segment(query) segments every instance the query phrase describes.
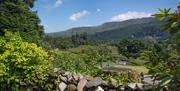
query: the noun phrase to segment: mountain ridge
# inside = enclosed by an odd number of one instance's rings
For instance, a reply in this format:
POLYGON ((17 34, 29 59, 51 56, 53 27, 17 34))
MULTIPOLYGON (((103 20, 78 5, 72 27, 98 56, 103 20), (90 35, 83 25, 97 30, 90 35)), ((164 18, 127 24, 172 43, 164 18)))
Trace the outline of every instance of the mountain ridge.
POLYGON ((87 33, 89 35, 90 39, 103 39, 107 40, 112 39, 114 40, 122 38, 128 38, 133 36, 136 37, 152 36, 155 37, 163 37, 169 35, 166 32, 162 31, 161 27, 159 26, 164 22, 158 22, 155 18, 151 17, 148 18, 134 19, 118 22, 108 22, 101 24, 103 25, 95 26, 91 26, 77 27, 69 29, 65 31, 57 32, 53 33, 49 33, 47 34, 48 36, 57 37, 70 37, 72 35, 77 33, 78 34, 87 33), (142 36, 143 35, 145 36, 142 36))

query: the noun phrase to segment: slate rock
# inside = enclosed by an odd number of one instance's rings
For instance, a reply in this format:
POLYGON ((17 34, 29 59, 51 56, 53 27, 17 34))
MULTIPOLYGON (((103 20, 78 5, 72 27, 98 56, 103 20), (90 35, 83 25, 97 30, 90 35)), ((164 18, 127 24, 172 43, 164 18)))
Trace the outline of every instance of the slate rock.
POLYGON ((77 91, 77 89, 75 85, 73 84, 69 84, 67 87, 67 91, 77 91))
POLYGON ((83 89, 85 86, 87 82, 87 80, 85 79, 81 79, 78 84, 77 86, 77 90, 79 91, 83 91, 83 89))
POLYGON ((99 77, 97 77, 92 80, 88 82, 87 81, 86 87, 89 88, 95 86, 101 85, 102 81, 103 80, 99 77))
POLYGON ((64 82, 61 82, 59 85, 59 87, 60 91, 65 91, 65 90, 67 86, 64 82))
POLYGON ((99 85, 95 91, 104 91, 104 89, 100 86, 99 85))

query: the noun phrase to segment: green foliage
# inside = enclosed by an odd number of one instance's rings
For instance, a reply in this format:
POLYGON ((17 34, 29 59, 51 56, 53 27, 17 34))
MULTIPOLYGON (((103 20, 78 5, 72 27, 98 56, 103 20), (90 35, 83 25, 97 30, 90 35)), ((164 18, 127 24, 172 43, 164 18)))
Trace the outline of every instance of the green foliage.
MULTIPOLYGON (((178 90, 179 84, 179 79, 177 78, 177 74, 179 77, 177 70, 178 70, 177 67, 179 63, 180 58, 178 54, 173 48, 174 47, 170 47, 170 49, 169 50, 166 46, 160 47, 159 45, 158 49, 156 46, 154 50, 150 51, 146 51, 142 53, 141 59, 147 60, 146 65, 149 70, 149 74, 152 74, 155 80, 162 80, 160 84, 155 87, 159 89, 166 87, 164 86, 168 86, 170 89, 174 88, 175 85, 176 89, 177 90, 178 90)), ((169 43, 168 45, 170 45, 169 43)), ((172 91, 174 91, 173 89, 172 91)))
POLYGON ((73 34, 71 37, 57 37, 45 36, 44 41, 46 44, 44 47, 48 48, 49 49, 56 49, 56 48, 64 50, 67 49, 77 47, 82 45, 86 45, 91 43, 90 42, 88 39, 87 33, 83 33, 81 34, 75 33, 77 34, 73 34), (47 45, 48 43, 49 45, 48 47, 47 45))
POLYGON ((43 26, 40 25, 40 20, 37 15, 37 13, 32 11, 31 9, 35 0, 1 0, 0 3, 0 9, 1 7, 0 14, 0 35, 3 35, 5 31, 19 32, 22 38, 27 41, 30 42, 36 43, 40 43, 41 40, 43 36, 43 26))
POLYGON ((180 53, 179 48, 180 41, 179 43, 180 37, 178 36, 180 36, 179 32, 180 26, 180 7, 178 4, 178 10, 175 12, 173 13, 169 11, 172 9, 160 9, 160 12, 154 15, 154 16, 160 20, 164 20, 168 22, 162 26, 163 28, 176 36, 176 43, 173 44, 176 46, 176 50, 175 48, 167 49, 169 48, 163 48, 167 50, 168 49, 165 54, 163 52, 159 52, 158 54, 157 50, 155 53, 154 51, 150 53, 150 57, 152 61, 153 62, 150 62, 152 68, 151 69, 151 73, 155 74, 155 79, 159 79, 162 80, 158 88, 165 88, 165 86, 169 88, 168 90, 176 91, 180 89, 179 71, 180 58, 178 53, 180 53), (154 59, 152 59, 153 56, 154 59))
POLYGON ((20 33, 16 33, 6 32, 4 36, 5 37, 0 37, 0 86, 1 90, 14 90, 18 89, 24 82, 28 87, 34 86, 32 85, 36 84, 36 86, 43 86, 44 82, 44 81, 46 78, 47 74, 51 68, 51 61, 48 57, 48 55, 41 47, 37 47, 37 45, 32 43, 24 42, 22 40, 19 34, 20 33))
POLYGON ((127 57, 130 58, 131 57, 136 58, 140 56, 141 51, 145 50, 146 49, 147 49, 145 45, 146 44, 139 40, 128 40, 126 39, 121 41, 120 40, 119 44, 115 45, 117 46, 119 51, 122 55, 127 57))
POLYGON ((43 43, 45 44, 41 45, 47 49, 56 49, 56 48, 64 50, 64 49, 73 48, 74 46, 73 42, 72 42, 71 38, 67 37, 66 38, 64 37, 60 37, 54 38, 49 36, 45 36, 44 41, 43 43))
POLYGON ((166 20, 167 22, 167 23, 162 25, 162 26, 164 29, 164 30, 168 31, 172 34, 175 34, 177 37, 176 41, 177 39, 177 51, 180 53, 179 47, 180 43, 180 36, 179 38, 180 34, 179 35, 180 27, 180 6, 179 3, 177 7, 178 9, 179 10, 175 10, 177 11, 173 13, 169 11, 172 9, 160 9, 160 12, 156 14, 154 14, 155 17, 162 21, 162 20, 166 20))
POLYGON ((85 57, 84 59, 86 63, 87 64, 91 64, 93 62, 94 65, 98 65, 102 67, 103 65, 103 63, 113 63, 121 57, 121 55, 119 55, 119 54, 116 47, 105 45, 99 45, 95 46, 85 45, 86 46, 81 46, 77 48, 69 49, 68 51, 81 55, 83 55, 87 56, 87 58, 85 57))
POLYGON ((169 31, 171 33, 177 33, 179 30, 180 32, 179 28, 180 30, 180 10, 178 10, 174 13, 171 13, 170 10, 172 9, 168 8, 170 9, 159 9, 160 12, 156 14, 153 15, 157 17, 155 18, 158 18, 161 22, 163 20, 167 20, 168 22, 167 23, 162 25, 162 26, 164 29, 165 30, 169 31))
MULTIPOLYGON (((53 51, 53 53, 56 59, 54 59, 60 61, 60 67, 64 69, 66 68, 65 67, 76 67, 78 68, 76 69, 80 69, 78 67, 81 67, 80 68, 84 66, 85 68, 90 69, 87 67, 94 67, 99 68, 97 67, 101 66, 101 68, 103 63, 115 60, 119 58, 119 56, 116 48, 114 47, 104 45, 94 46, 90 46, 86 45, 88 46, 81 46, 77 48, 73 48, 66 51, 59 51, 57 50, 53 51), (65 64, 67 65, 64 65, 65 64)), ((67 69, 68 71, 68 68, 65 69, 67 69)), ((88 74, 88 71, 87 72, 88 74)))
POLYGON ((110 80, 108 79, 113 78, 115 79, 122 83, 130 81, 129 79, 128 81, 128 75, 126 78, 127 73, 113 73, 113 76, 112 74, 107 72, 107 73, 103 71, 102 67, 103 65, 101 64, 108 62, 118 59, 119 56, 118 55, 117 48, 109 46, 103 45, 96 46, 92 46, 86 45, 88 46, 81 46, 77 48, 70 49, 66 51, 61 51, 56 49, 56 50, 51 51, 52 55, 52 56, 56 62, 58 68, 59 66, 62 70, 74 72, 81 73, 85 75, 90 75, 96 77, 101 77, 106 80, 110 80))
POLYGON ((85 32, 81 34, 76 33, 75 36, 73 33, 71 37, 71 38, 74 45, 76 46, 88 44, 88 36, 86 32, 85 32))

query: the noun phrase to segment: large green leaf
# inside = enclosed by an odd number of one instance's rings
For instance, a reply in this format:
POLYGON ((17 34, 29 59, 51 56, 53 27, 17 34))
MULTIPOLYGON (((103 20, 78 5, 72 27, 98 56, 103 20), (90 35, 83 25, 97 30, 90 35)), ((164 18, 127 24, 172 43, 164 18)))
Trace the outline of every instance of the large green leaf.
POLYGON ((160 84, 160 87, 163 87, 172 81, 172 77, 168 76, 170 77, 166 77, 160 82, 159 86, 160 84))

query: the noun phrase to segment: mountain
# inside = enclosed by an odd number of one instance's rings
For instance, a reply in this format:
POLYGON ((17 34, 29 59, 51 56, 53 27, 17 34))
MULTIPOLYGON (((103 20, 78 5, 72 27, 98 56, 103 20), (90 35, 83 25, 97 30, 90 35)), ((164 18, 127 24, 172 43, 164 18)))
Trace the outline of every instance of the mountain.
POLYGON ((77 33, 78 34, 87 33, 89 38, 91 39, 108 40, 118 40, 124 38, 140 38, 148 36, 150 36, 158 38, 163 38, 169 35, 168 34, 168 33, 161 30, 160 25, 164 22, 159 22, 154 18, 150 17, 152 18, 133 19, 125 21, 119 22, 108 22, 98 26, 86 27, 81 27, 73 28, 65 31, 53 33, 46 34, 53 37, 67 37, 77 33))

